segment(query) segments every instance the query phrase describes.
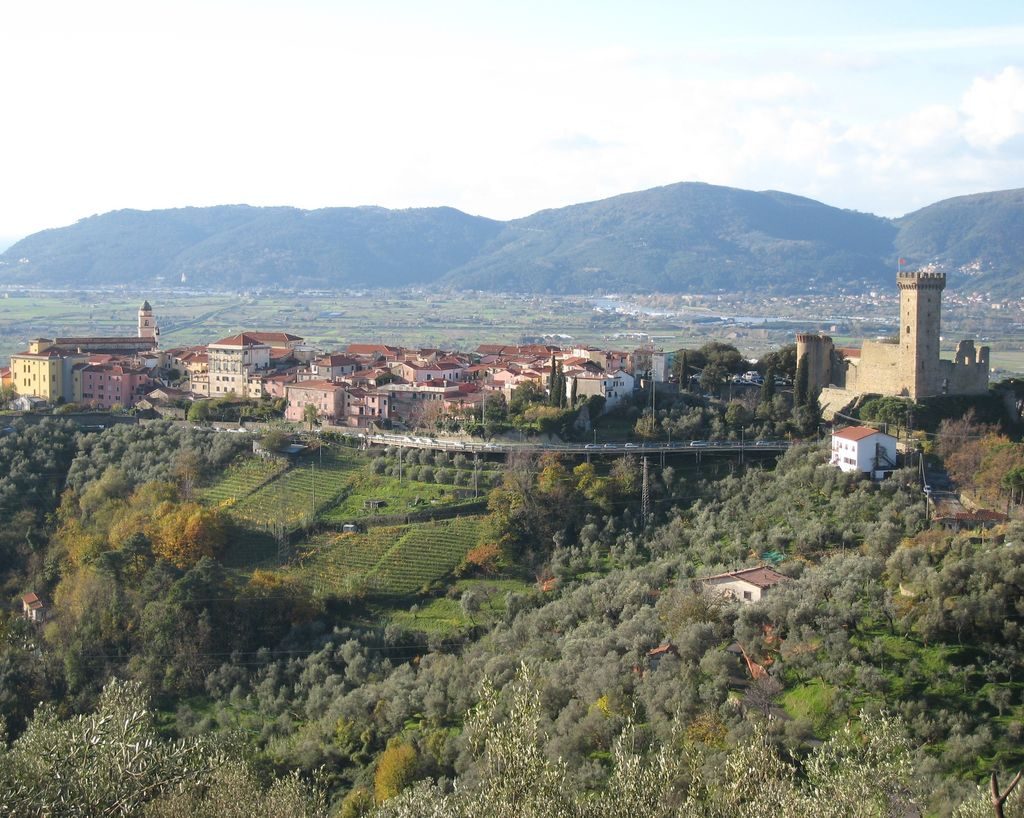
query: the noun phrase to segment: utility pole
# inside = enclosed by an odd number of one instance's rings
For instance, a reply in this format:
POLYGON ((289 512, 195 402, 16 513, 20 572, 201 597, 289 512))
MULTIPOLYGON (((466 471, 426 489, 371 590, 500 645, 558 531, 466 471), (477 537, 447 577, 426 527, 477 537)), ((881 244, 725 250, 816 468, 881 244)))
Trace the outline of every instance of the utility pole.
POLYGON ((650 508, 649 470, 649 459, 646 455, 643 459, 642 476, 642 517, 644 525, 647 525, 650 508))

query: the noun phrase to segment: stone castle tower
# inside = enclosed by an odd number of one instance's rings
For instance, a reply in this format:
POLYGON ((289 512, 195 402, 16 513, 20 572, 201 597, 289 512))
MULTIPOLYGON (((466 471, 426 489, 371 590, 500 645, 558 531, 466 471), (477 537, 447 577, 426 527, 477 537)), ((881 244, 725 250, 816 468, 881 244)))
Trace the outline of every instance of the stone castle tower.
POLYGON ((138 312, 138 337, 157 339, 159 338, 159 329, 151 306, 146 299, 138 312))
POLYGON ((899 378, 912 397, 940 394, 943 390, 939 364, 940 356, 940 320, 942 292, 946 283, 945 274, 940 272, 899 272, 897 280, 900 296, 900 313, 899 343, 903 353, 899 359, 899 378))
POLYGON ((798 361, 806 355, 808 360, 808 389, 811 394, 817 394, 832 382, 834 347, 833 340, 829 336, 811 333, 799 333, 796 337, 798 361))
POLYGON ((830 393, 826 402, 842 405, 857 394, 891 395, 915 399, 932 396, 985 394, 988 390, 989 347, 976 348, 972 340, 961 340, 957 346, 953 360, 940 359, 941 301, 946 282, 945 274, 940 272, 902 271, 896 276, 900 295, 898 335, 882 340, 865 340, 859 349, 835 349, 831 337, 804 332, 797 335, 797 360, 807 359, 809 389, 814 394, 824 389, 830 393))

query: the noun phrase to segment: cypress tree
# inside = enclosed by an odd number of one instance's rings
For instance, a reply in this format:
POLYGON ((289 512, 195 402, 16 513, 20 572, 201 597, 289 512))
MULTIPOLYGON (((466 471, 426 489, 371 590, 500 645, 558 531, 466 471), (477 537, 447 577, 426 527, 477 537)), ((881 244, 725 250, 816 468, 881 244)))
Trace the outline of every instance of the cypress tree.
POLYGON ((553 406, 557 406, 557 374, 555 354, 552 353, 550 365, 551 369, 551 373, 549 379, 549 405, 553 406))
POLYGON ((809 395, 809 374, 808 355, 803 355, 799 360, 797 368, 794 392, 794 408, 803 406, 808 403, 809 395))
POLYGON ((761 403, 770 403, 774 397, 775 391, 775 367, 769 366, 766 372, 764 382, 761 388, 760 399, 761 403))
POLYGON ((577 393, 578 379, 574 376, 571 384, 570 405, 571 408, 575 408, 577 401, 577 393))

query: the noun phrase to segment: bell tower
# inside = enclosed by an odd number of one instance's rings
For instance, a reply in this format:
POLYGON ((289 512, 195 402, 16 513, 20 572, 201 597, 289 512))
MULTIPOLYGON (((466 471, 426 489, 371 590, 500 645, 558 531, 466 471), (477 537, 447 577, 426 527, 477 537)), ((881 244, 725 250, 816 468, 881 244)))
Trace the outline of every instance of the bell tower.
POLYGON ((900 292, 899 361, 901 380, 909 397, 914 398, 943 393, 941 380, 939 360, 941 297, 946 281, 945 274, 940 272, 900 272, 896 278, 900 292))
POLYGON ((159 338, 159 329, 151 306, 146 299, 138 312, 138 337, 157 339, 159 338))

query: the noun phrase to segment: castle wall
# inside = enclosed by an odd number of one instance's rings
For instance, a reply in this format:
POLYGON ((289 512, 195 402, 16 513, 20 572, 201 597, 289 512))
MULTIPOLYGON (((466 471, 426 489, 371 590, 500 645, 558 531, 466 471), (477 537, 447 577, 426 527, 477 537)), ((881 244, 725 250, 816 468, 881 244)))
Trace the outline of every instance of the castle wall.
POLYGON ((859 360, 849 362, 847 366, 844 387, 849 391, 860 393, 874 393, 892 395, 902 395, 909 394, 910 386, 907 382, 901 347, 897 344, 874 341, 864 341, 859 360))
POLYGON ((982 347, 976 352, 973 341, 964 340, 959 342, 954 360, 940 360, 937 375, 939 382, 939 394, 985 394, 988 390, 989 366, 989 347, 982 347))
POLYGON ((941 295, 945 285, 945 274, 938 272, 900 272, 897 277, 900 299, 898 337, 892 342, 864 341, 859 358, 840 361, 829 337, 802 333, 797 335, 797 361, 806 354, 808 362, 809 383, 816 390, 832 385, 854 394, 876 394, 917 398, 939 395, 984 394, 988 390, 989 362, 989 347, 975 348, 973 341, 960 341, 953 361, 940 359, 941 295))

